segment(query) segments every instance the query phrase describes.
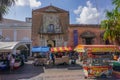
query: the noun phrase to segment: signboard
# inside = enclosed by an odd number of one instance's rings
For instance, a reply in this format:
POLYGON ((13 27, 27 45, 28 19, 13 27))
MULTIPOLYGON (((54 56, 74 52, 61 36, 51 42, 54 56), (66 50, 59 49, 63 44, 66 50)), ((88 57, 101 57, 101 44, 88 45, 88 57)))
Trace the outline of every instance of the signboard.
POLYGON ((102 76, 103 74, 106 75, 110 76, 110 75, 112 72, 112 67, 110 66, 95 66, 89 67, 85 66, 87 67, 83 67, 84 71, 84 74, 87 76, 102 76))
POLYGON ((91 48, 91 52, 115 52, 119 50, 115 50, 117 49, 111 47, 109 48, 105 47, 107 48, 102 48, 96 47, 98 48, 91 48))
POLYGON ((94 67, 92 68, 91 69, 91 74, 93 74, 95 76, 101 76, 103 74, 108 75, 109 74, 109 70, 108 67, 94 67))
POLYGON ((84 50, 87 50, 89 52, 120 52, 119 47, 115 45, 80 45, 76 46, 74 50, 77 51, 82 52, 82 48, 84 50))

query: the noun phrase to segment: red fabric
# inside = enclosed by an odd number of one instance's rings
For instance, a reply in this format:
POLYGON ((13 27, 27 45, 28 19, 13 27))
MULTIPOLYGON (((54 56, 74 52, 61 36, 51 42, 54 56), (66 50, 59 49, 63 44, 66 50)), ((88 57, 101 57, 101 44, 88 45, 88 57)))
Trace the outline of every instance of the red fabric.
POLYGON ((49 50, 52 52, 60 52, 71 51, 73 49, 70 47, 53 47, 49 50))

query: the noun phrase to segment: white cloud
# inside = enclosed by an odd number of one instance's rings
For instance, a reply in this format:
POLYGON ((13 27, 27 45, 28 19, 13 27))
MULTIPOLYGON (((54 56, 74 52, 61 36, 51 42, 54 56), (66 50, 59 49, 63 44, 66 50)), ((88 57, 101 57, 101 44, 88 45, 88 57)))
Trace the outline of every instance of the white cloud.
POLYGON ((82 6, 79 6, 77 10, 74 10, 75 15, 76 14, 80 14, 82 10, 82 6))
POLYGON ((102 16, 100 12, 98 12, 97 8, 93 7, 92 3, 89 1, 87 1, 86 4, 86 6, 79 6, 77 10, 74 10, 74 13, 77 14, 76 22, 82 24, 98 24, 103 17, 102 16))
POLYGON ((16 5, 19 6, 31 6, 29 7, 33 8, 41 6, 41 2, 36 0, 16 0, 16 5))

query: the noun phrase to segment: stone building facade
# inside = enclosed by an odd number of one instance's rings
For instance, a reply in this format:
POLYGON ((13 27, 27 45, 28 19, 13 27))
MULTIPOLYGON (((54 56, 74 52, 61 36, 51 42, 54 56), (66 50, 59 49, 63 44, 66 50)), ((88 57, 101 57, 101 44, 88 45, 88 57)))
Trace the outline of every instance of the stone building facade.
POLYGON ((68 31, 69 31, 69 35, 68 44, 70 46, 74 46, 72 47, 76 46, 75 41, 75 36, 77 41, 76 43, 79 44, 85 45, 100 44, 105 44, 105 43, 103 39, 103 30, 101 30, 100 25, 88 24, 89 25, 83 24, 70 24, 68 31), (74 31, 77 31, 77 35, 76 37, 74 31))
POLYGON ((15 20, 11 19, 3 19, 0 23, 0 42, 19 42, 24 43, 24 46, 27 46, 28 49, 27 49, 29 53, 30 56, 31 54, 32 43, 31 38, 31 27, 32 23, 31 22, 31 18, 26 18, 26 22, 24 21, 15 20))
POLYGON ((67 11, 51 5, 49 6, 38 9, 32 11, 32 43, 33 41, 32 45, 35 46, 53 46, 51 47, 57 46, 55 47, 60 46, 76 46, 78 44, 104 44, 104 43, 102 39, 101 35, 103 31, 101 30, 99 25, 91 25, 87 24, 89 25, 75 24, 69 24, 69 12, 67 11))
POLYGON ((69 12, 59 8, 55 7, 51 5, 46 7, 38 9, 32 11, 32 36, 33 46, 62 46, 66 45, 67 40, 68 36, 67 34, 68 30, 67 32, 69 25, 69 12))

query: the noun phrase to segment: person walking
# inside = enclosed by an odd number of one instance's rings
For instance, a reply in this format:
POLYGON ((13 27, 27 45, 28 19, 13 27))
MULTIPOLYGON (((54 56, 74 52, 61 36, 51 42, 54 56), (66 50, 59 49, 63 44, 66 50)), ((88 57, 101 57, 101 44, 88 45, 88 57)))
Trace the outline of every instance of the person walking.
POLYGON ((55 62, 55 59, 54 54, 50 52, 50 58, 52 61, 54 66, 55 62))

